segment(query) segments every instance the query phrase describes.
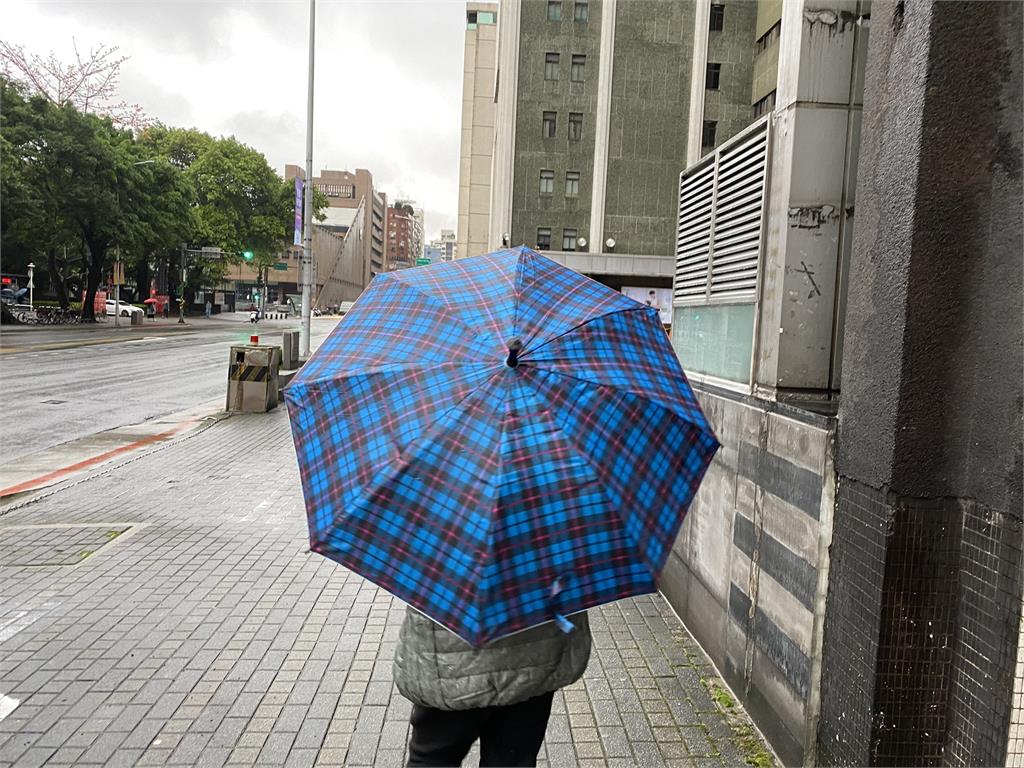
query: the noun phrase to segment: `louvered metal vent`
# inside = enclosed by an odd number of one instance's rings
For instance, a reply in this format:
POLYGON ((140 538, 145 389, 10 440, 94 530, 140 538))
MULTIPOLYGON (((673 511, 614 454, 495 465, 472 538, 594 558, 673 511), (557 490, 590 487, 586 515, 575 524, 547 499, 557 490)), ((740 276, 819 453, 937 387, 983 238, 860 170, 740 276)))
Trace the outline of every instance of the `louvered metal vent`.
POLYGON ((674 303, 678 305, 754 300, 760 257, 767 172, 768 118, 765 118, 680 175, 674 303))

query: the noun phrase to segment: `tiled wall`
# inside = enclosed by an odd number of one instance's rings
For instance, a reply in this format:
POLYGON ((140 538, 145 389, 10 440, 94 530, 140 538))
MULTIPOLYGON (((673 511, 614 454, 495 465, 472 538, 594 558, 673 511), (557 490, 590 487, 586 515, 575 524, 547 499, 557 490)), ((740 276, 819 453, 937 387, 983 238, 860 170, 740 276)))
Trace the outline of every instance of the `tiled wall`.
POLYGON ((663 591, 717 665, 786 764, 801 763, 812 744, 818 697, 820 633, 833 502, 831 453, 832 429, 830 420, 753 401, 704 391, 698 395, 722 445, 684 524, 662 582, 663 591))

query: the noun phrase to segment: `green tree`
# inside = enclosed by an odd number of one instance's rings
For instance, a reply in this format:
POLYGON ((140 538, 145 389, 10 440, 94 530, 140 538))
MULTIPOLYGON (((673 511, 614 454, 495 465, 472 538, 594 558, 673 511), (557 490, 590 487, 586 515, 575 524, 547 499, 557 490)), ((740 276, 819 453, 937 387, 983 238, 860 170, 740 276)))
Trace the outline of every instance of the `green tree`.
POLYGON ((108 119, 82 113, 69 104, 58 106, 38 97, 27 99, 18 89, 3 81, 3 149, 10 154, 10 185, 4 189, 4 245, 29 254, 47 252, 52 254, 59 242, 77 241, 82 244, 85 297, 82 316, 92 320, 94 295, 109 265, 111 249, 115 247, 139 254, 186 237, 194 229, 193 198, 180 170, 162 158, 150 163, 130 131, 115 128, 108 119))
MULTIPOLYGON (((294 214, 294 189, 291 182, 286 182, 271 168, 263 154, 231 137, 216 138, 195 129, 183 129, 157 125, 142 131, 139 142, 153 153, 160 154, 181 170, 196 196, 196 225, 192 243, 197 246, 214 246, 230 254, 229 262, 203 261, 196 264, 192 272, 195 282, 220 282, 230 265, 241 260, 241 252, 254 252, 253 269, 264 269, 273 264, 292 237, 294 214)), ((326 196, 318 192, 314 197, 314 208, 320 219, 327 204, 326 196)))

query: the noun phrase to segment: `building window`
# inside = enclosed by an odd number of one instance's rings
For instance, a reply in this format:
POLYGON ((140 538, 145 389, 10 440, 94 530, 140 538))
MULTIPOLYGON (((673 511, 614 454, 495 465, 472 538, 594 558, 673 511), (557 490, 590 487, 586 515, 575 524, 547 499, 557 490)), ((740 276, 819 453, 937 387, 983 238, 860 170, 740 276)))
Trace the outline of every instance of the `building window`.
POLYGON ((582 113, 569 113, 569 121, 568 136, 569 140, 579 140, 582 138, 583 118, 582 113))
POLYGON ((586 55, 572 55, 571 59, 570 80, 576 82, 580 82, 584 81, 584 75, 586 59, 586 55))
POLYGON ((774 25, 757 40, 755 44, 755 55, 758 55, 770 47, 779 37, 781 33, 781 20, 774 25))
POLYGON ((722 31, 724 28, 724 19, 725 9, 724 5, 718 4, 712 4, 710 7, 710 21, 709 30, 713 32, 718 31, 722 31))
POLYGON ((577 229, 572 229, 563 229, 562 250, 565 251, 576 251, 577 229))
POLYGON ((550 52, 545 54, 545 62, 544 79, 555 81, 559 80, 559 70, 560 54, 550 52))
POLYGON ((478 24, 488 24, 493 25, 495 22, 495 13, 490 11, 485 11, 481 12, 478 12, 478 24))
POLYGON ((556 112, 552 111, 544 111, 542 121, 542 134, 543 138, 554 138, 556 135, 557 121, 556 116, 556 112))
POLYGON ((721 65, 720 63, 708 63, 706 69, 706 89, 711 90, 719 90, 720 83, 721 65))
POLYGON ((702 147, 714 147, 715 143, 717 126, 717 121, 703 120, 702 139, 702 147))
POLYGON ((467 11, 467 28, 471 30, 477 29, 477 25, 478 13, 475 11, 467 11))
POLYGON ((551 246, 551 232, 550 228, 537 228, 537 250, 550 250, 551 246))
POLYGON ((773 110, 775 106, 776 98, 776 91, 774 90, 768 94, 753 105, 753 117, 756 119, 773 110))
POLYGON ((562 4, 561 0, 548 0, 547 11, 547 17, 549 21, 560 21, 562 17, 562 4))
POLYGON ((576 22, 586 23, 589 19, 589 3, 585 0, 576 0, 574 4, 574 18, 576 22))
POLYGON ((580 172, 568 171, 565 177, 565 195, 571 197, 576 197, 579 193, 580 172))
POLYGON ((550 170, 541 170, 540 175, 540 194, 552 194, 553 190, 554 172, 550 170))

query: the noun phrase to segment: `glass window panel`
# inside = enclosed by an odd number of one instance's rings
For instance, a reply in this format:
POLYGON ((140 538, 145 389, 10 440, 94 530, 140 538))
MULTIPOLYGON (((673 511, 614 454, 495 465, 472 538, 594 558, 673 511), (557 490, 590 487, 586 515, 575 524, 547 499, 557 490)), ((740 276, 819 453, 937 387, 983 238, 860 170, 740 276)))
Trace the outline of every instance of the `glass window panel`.
POLYGON ((549 0, 547 8, 547 18, 551 21, 560 21, 562 16, 562 5, 561 0, 549 0))
POLYGON ((686 372, 703 374, 744 384, 749 383, 752 349, 755 304, 742 304, 675 307, 673 311, 672 336, 674 348, 686 372))

